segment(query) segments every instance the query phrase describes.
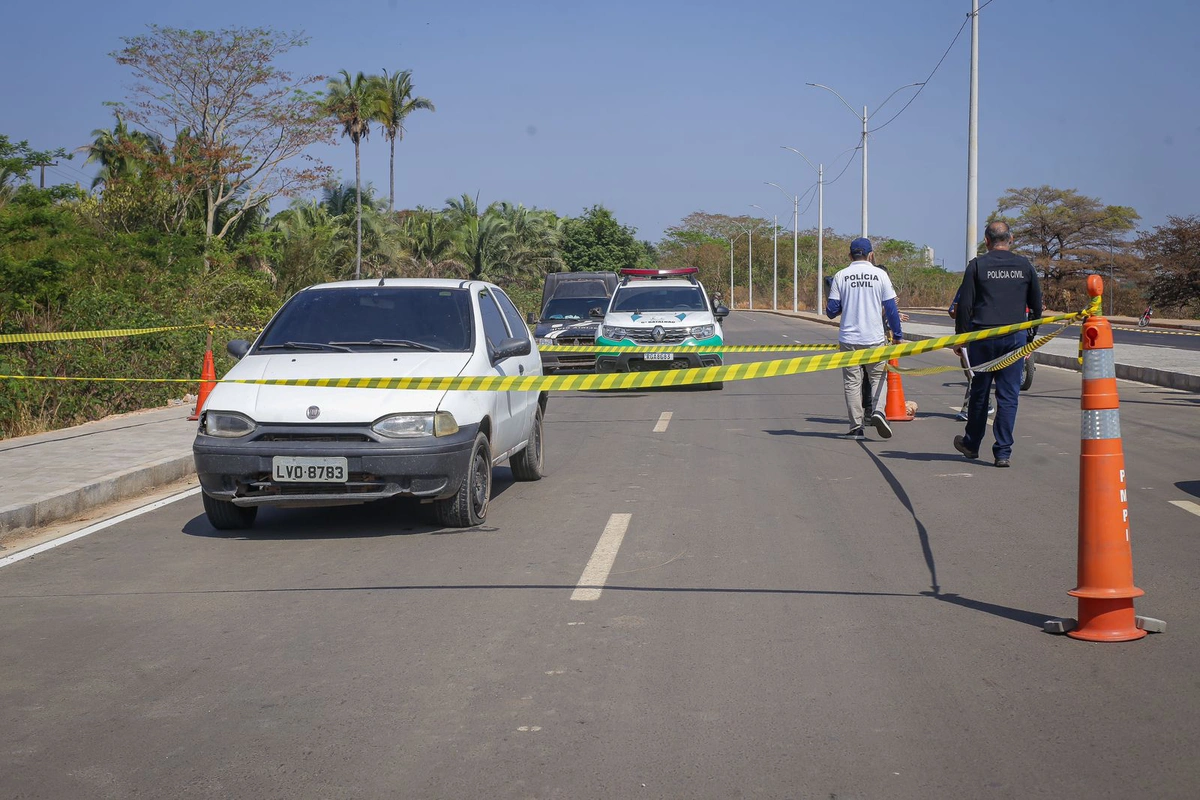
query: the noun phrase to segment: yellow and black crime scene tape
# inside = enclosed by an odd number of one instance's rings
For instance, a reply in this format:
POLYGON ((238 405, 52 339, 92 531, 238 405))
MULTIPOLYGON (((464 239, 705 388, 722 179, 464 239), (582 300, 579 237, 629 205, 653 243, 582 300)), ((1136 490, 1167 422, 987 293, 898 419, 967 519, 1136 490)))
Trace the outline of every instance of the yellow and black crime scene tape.
POLYGON ((696 352, 707 354, 726 353, 778 352, 818 351, 837 350, 838 344, 784 344, 778 345, 644 345, 629 346, 609 345, 546 345, 537 347, 540 352, 561 353, 594 353, 614 355, 626 353, 675 352, 681 353, 696 352))
MULTIPOLYGON (((1089 315, 1090 310, 1073 314, 1059 315, 1021 323, 917 342, 809 356, 722 366, 646 372, 536 376, 412 377, 274 379, 222 379, 216 382, 234 384, 331 388, 454 391, 554 391, 622 389, 679 386, 786 376, 854 366, 924 353, 1000 336, 1048 323, 1073 321, 1089 315)), ((197 379, 112 378, 0 375, 5 380, 78 381, 152 383, 197 383, 197 379)))
POLYGON ((0 344, 65 341, 129 337, 167 332, 202 329, 252 332, 261 330, 261 326, 209 325, 205 323, 201 324, 170 326, 83 331, 26 333, 18 334, 0 334, 0 344))
MULTIPOLYGON (((1036 338, 1018 349, 985 363, 977 365, 971 365, 971 372, 981 372, 998 371, 1018 362, 1049 342, 1071 326, 1074 322, 1068 322, 1056 331, 1036 338)), ((889 364, 887 370, 909 376, 925 376, 950 372, 956 372, 964 370, 962 366, 941 366, 910 368, 893 366, 889 364)))

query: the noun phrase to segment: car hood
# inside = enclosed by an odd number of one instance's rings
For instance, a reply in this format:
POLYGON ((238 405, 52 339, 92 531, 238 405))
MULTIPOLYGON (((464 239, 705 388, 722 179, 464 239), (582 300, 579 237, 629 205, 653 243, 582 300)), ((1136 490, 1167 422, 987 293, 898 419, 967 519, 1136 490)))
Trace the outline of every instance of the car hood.
POLYGON ((710 311, 685 311, 675 312, 659 312, 627 313, 611 312, 605 316, 605 324, 614 326, 627 327, 642 327, 660 325, 665 326, 689 326, 711 324, 714 320, 710 311))
MULTIPOLYGON (((360 389, 321 387, 305 387, 218 383, 204 408, 240 412, 259 422, 288 423, 313 423, 307 412, 314 405, 320 410, 317 419, 320 423, 368 423, 388 414, 439 410, 445 391, 360 389)), ((471 359, 471 353, 419 353, 390 351, 377 353, 297 353, 248 356, 235 365, 225 378, 247 380, 270 379, 389 377, 438 377, 459 375, 471 359)))
POLYGON ((600 324, 594 320, 581 320, 577 321, 542 321, 535 327, 535 337, 557 339, 561 337, 594 337, 600 324))

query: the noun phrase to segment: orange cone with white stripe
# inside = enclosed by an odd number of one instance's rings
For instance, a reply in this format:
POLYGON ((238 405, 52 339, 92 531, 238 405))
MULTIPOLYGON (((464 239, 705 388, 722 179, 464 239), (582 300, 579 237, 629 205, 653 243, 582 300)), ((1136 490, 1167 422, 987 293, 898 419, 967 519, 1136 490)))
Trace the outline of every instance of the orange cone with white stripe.
MULTIPOLYGON (((890 369, 887 372, 887 394, 885 412, 887 421, 910 421, 914 419, 914 415, 908 413, 903 388, 901 374, 890 369)), ((890 367, 897 367, 899 363, 897 359, 893 359, 888 362, 890 367)))
MULTIPOLYGON (((1119 406, 1111 325, 1106 319, 1095 315, 1084 322, 1082 336, 1083 357, 1082 412, 1078 528, 1078 584, 1068 593, 1078 599, 1078 622, 1070 637, 1090 641, 1118 642, 1142 638, 1147 633, 1137 626, 1133 599, 1144 594, 1133 582, 1126 472, 1120 431, 1119 406)), ((1103 282, 1097 274, 1088 278, 1088 293, 1094 298, 1102 296, 1103 282)))
POLYGON ((192 421, 198 420, 209 395, 216 384, 215 364, 212 351, 213 329, 211 321, 207 336, 205 355, 202 362, 201 382, 198 392, 196 405, 188 419, 192 421))

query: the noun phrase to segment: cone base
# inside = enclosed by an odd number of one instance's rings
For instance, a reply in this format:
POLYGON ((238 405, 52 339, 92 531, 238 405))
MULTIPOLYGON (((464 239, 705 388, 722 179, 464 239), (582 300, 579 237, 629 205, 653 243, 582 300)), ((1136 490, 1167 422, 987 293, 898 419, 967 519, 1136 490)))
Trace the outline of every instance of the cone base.
POLYGON ((1138 628, 1132 599, 1124 598, 1105 600, 1097 600, 1080 597, 1078 613, 1078 623, 1075 629, 1066 634, 1072 638, 1086 641, 1101 642, 1119 642, 1137 640, 1146 636, 1146 631, 1138 628))

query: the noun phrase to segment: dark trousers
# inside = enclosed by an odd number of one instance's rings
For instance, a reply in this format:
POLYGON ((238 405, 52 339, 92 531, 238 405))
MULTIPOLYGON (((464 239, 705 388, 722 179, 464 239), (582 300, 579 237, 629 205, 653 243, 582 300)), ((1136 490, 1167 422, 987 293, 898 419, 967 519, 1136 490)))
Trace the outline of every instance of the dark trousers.
MULTIPOLYGON (((1011 455, 1019 399, 1022 364, 1018 362, 996 372, 976 372, 970 382, 970 395, 964 444, 972 451, 979 451, 987 425, 988 396, 995 384, 996 412, 993 424, 994 443, 993 454, 996 459, 1008 459, 1011 455)), ((971 364, 983 364, 1024 346, 1026 337, 1024 330, 1008 335, 974 342, 968 345, 968 353, 971 364)))

